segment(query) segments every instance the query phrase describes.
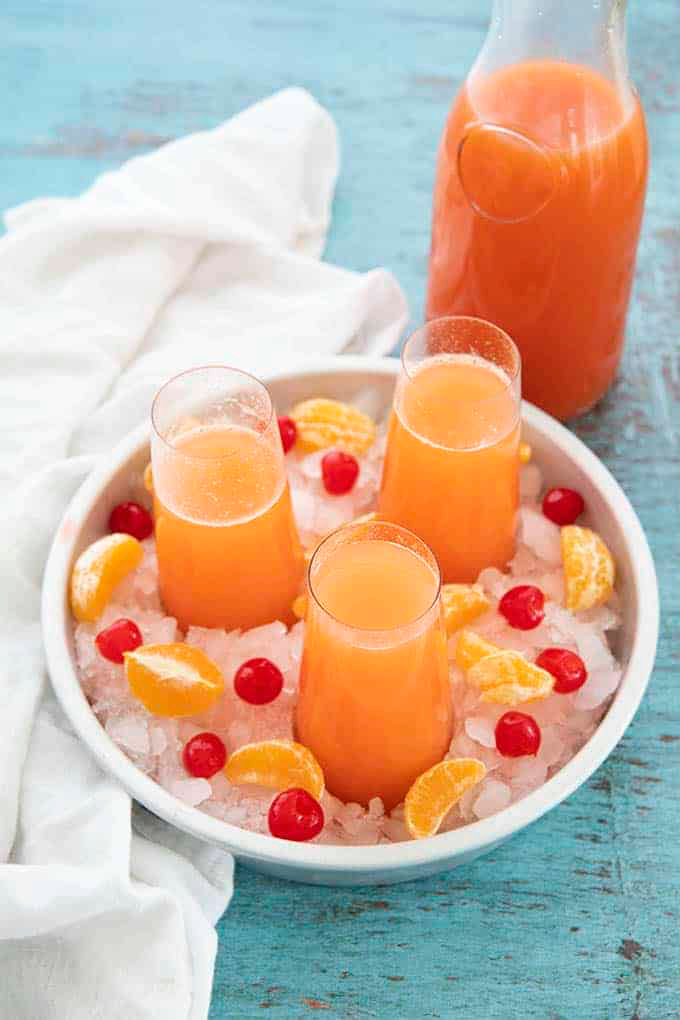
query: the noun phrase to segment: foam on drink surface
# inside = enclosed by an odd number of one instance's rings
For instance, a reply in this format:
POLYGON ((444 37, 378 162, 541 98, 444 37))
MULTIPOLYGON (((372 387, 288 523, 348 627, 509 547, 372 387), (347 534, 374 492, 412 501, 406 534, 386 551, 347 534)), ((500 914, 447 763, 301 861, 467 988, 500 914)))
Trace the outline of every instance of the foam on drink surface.
POLYGON ((475 354, 448 354, 436 356, 419 365, 402 385, 397 404, 397 412, 403 425, 423 440, 446 449, 476 449, 496 443, 516 427, 518 418, 517 404, 509 377, 503 368, 475 354))
POLYGON ((209 526, 239 523, 265 511, 280 495, 285 482, 285 474, 281 469, 276 450, 265 436, 253 430, 237 426, 213 425, 196 427, 171 439, 172 453, 160 461, 155 473, 156 492, 162 503, 180 517, 209 526))
POLYGON ((432 569, 420 556, 408 549, 393 542, 382 540, 362 540, 347 544, 334 551, 319 568, 312 581, 313 590, 321 606, 341 623, 361 629, 389 629, 407 625, 417 620, 432 606, 437 593, 437 580, 432 569))

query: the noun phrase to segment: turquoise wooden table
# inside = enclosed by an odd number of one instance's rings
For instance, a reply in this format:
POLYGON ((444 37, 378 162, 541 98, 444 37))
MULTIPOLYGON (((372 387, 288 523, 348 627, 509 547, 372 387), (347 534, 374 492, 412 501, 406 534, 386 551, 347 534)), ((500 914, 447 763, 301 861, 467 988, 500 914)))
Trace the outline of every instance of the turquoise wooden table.
MULTIPOLYGON (((680 654, 677 641, 680 594, 677 510, 680 494, 680 60, 680 0, 633 0, 628 26, 632 69, 649 116, 652 170, 625 361, 618 383, 601 406, 574 427, 616 474, 638 511, 652 543, 662 586, 662 636, 656 670, 641 711, 615 753, 583 789, 527 832, 475 864, 427 881, 380 889, 332 890, 275 882, 238 869, 235 898, 221 925, 211 1020, 253 1017, 425 1018, 585 1020, 661 1020, 680 1016, 679 884, 680 862, 680 654)), ((422 314, 434 152, 448 104, 484 36, 487 0, 191 0, 5 0, 0 7, 2 123, 0 130, 0 208, 43 194, 76 194, 103 170, 177 135, 214 124, 254 100, 292 82, 307 86, 332 112, 340 127, 344 158, 327 258, 358 270, 384 264, 394 271, 409 295, 414 321, 422 314)))

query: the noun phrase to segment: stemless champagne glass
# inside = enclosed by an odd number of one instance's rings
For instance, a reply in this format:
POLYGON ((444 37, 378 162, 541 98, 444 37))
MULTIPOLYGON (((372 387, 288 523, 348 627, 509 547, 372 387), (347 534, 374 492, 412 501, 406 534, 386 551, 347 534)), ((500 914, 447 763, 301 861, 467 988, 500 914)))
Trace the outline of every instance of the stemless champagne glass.
POLYGON ((246 373, 224 366, 207 366, 184 372, 164 385, 153 400, 151 445, 156 539, 161 597, 167 612, 176 617, 183 630, 191 625, 246 629, 277 619, 290 622, 292 602, 299 589, 305 567, 293 517, 278 426, 270 395, 262 383, 246 373))
POLYGON ((308 570, 308 605, 296 722, 296 737, 310 748, 322 766, 329 791, 343 800, 367 804, 372 797, 381 797, 388 810, 401 801, 415 778, 444 757, 451 739, 453 716, 440 598, 440 577, 437 564, 429 548, 411 532, 387 522, 349 524, 328 536, 315 551, 308 570))
POLYGON ((415 532, 435 553, 445 582, 472 582, 486 566, 504 567, 513 556, 519 493, 520 356, 512 340, 501 328, 478 318, 460 316, 432 320, 411 336, 403 348, 401 373, 396 387, 379 500, 380 515, 415 532))

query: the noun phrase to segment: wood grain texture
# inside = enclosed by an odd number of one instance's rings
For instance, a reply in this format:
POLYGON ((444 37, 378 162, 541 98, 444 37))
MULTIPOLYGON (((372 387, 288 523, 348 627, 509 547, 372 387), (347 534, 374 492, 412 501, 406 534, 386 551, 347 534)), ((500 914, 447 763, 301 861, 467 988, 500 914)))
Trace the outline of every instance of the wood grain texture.
MULTIPOLYGON (((604 402, 574 428, 613 470, 637 509, 652 543, 662 588, 662 637, 651 689, 625 739, 589 784, 527 832, 475 864, 427 881, 381 889, 334 890, 290 885, 238 871, 234 903, 221 923, 211 1020, 238 1017, 449 1018, 500 1020, 518 1016, 551 1020, 664 1020, 680 1016, 680 955, 678 937, 680 845, 679 552, 677 535, 680 488, 680 0, 633 0, 629 21, 630 64, 648 114, 652 168, 626 355, 619 381, 604 402)), ((344 158, 327 258, 358 270, 385 264, 397 274, 410 299, 414 322, 422 315, 435 146, 447 108, 486 32, 487 4, 481 0, 346 0, 336 3, 319 0, 143 0, 5 0, 0 9, 2 96, 0 207, 43 194, 76 194, 103 170, 179 134, 212 125, 256 99, 292 82, 308 87, 338 120, 344 158)))

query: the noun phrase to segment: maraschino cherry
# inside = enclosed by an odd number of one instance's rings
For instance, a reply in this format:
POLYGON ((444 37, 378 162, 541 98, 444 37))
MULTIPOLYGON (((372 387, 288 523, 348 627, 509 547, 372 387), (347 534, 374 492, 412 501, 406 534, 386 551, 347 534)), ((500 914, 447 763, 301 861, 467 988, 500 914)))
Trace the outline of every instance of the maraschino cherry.
POLYGON ((210 778, 223 768, 226 762, 226 749, 224 743, 217 734, 210 732, 202 732, 191 738, 185 745, 183 752, 183 762, 188 774, 198 778, 210 778))
POLYGON ((321 465, 323 482, 327 492, 333 495, 341 495, 351 491, 359 475, 359 464, 355 457, 348 453, 338 450, 327 453, 322 459, 321 465))
POLYGON ((536 660, 536 665, 548 671, 555 678, 554 691, 560 694, 566 694, 578 690, 586 681, 588 674, 584 663, 580 656, 566 648, 552 647, 542 651, 536 660))
POLYGON ((585 510, 585 504, 582 496, 577 490, 561 487, 556 487, 549 490, 545 495, 542 506, 544 515, 558 526, 572 525, 585 510))
POLYGON ((299 788, 293 788, 280 793, 271 804, 268 815, 269 830, 273 836, 292 841, 308 841, 320 833, 324 824, 324 813, 320 804, 306 790, 299 788))
POLYGON ((270 703, 277 698, 283 688, 283 676, 279 668, 269 659, 262 657, 255 657, 241 664, 234 676, 234 689, 239 697, 250 704, 259 705, 270 703))
POLYGON ((538 752, 541 741, 541 731, 536 721, 532 716, 516 711, 509 711, 499 718, 495 729, 496 747, 499 753, 505 757, 518 757, 534 755, 538 752))
POLYGON ((499 603, 498 610, 513 628, 523 630, 531 630, 538 626, 544 618, 544 595, 540 589, 532 585, 519 585, 510 589, 504 594, 499 603))
POLYGON ((278 425, 282 444, 285 455, 295 444, 297 437, 297 427, 295 422, 290 416, 280 416, 278 419, 278 425))
POLYGON ((143 641, 141 633, 137 625, 131 620, 127 618, 120 618, 98 633, 95 639, 95 643, 99 652, 105 659, 118 664, 122 664, 124 660, 124 653, 134 650, 142 645, 143 641))
POLYGON ((149 537, 153 531, 153 520, 148 510, 138 503, 131 501, 126 501, 115 506, 111 512, 109 519, 109 531, 119 533, 126 533, 141 541, 149 537))

